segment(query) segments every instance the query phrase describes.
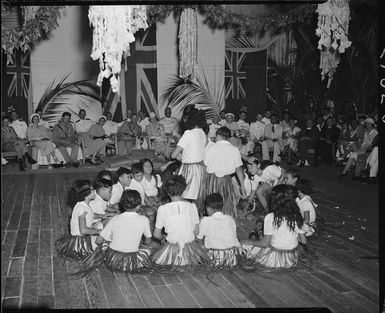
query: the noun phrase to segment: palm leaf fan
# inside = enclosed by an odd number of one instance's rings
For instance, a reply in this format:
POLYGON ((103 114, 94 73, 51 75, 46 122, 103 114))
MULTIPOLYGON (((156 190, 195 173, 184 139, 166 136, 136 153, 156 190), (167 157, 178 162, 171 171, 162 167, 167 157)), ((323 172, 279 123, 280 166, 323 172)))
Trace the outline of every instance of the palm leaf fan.
POLYGON ((60 119, 63 112, 67 111, 73 116, 77 115, 80 109, 86 110, 88 118, 95 121, 102 113, 102 108, 99 96, 99 88, 91 84, 88 80, 84 80, 72 82, 64 82, 68 77, 68 73, 59 81, 54 88, 55 80, 50 84, 45 91, 38 104, 37 109, 41 109, 43 114, 43 118, 50 123, 55 123, 60 119))
POLYGON ((224 84, 223 71, 216 70, 211 72, 204 70, 201 66, 201 70, 196 72, 196 77, 193 81, 189 80, 184 80, 176 76, 172 76, 169 81, 169 87, 163 91, 160 97, 160 100, 163 105, 174 109, 174 114, 177 116, 181 116, 185 107, 189 105, 195 105, 200 109, 206 111, 208 118, 214 114, 218 114, 222 108, 224 103, 224 84))

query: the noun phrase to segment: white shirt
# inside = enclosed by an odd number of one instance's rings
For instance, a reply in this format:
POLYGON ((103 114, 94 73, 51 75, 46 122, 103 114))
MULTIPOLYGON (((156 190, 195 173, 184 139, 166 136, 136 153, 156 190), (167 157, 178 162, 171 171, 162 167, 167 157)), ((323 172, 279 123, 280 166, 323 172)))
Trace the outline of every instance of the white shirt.
POLYGON ((146 130, 147 125, 151 124, 151 123, 148 117, 145 117, 144 119, 139 122, 138 123, 138 124, 142 129, 143 132, 147 131, 146 130))
POLYGON ((200 223, 199 228, 199 233, 196 238, 202 239, 205 238, 205 247, 209 249, 228 249, 235 246, 239 248, 240 244, 237 238, 236 229, 236 224, 232 217, 221 212, 217 212, 209 216, 203 218, 200 223))
POLYGON ((75 131, 78 133, 83 133, 88 132, 90 128, 93 124, 93 122, 89 119, 85 119, 83 120, 79 120, 75 122, 75 131))
POLYGON ((250 129, 249 127, 250 135, 250 139, 252 140, 256 139, 259 140, 264 134, 264 130, 266 125, 262 122, 261 121, 257 121, 255 122, 250 124, 250 129))
POLYGON ((91 228, 94 221, 94 215, 93 211, 90 206, 89 206, 83 201, 77 203, 73 209, 70 222, 70 227, 71 235, 74 236, 82 236, 79 226, 79 216, 83 215, 85 213, 86 222, 86 226, 91 228))
MULTIPOLYGON (((141 197, 142 203, 143 204, 144 204, 145 192, 144 188, 141 182, 136 181, 135 179, 131 179, 131 182, 127 189, 128 190, 135 190, 139 192, 141 197)), ((142 181, 143 181, 144 177, 143 177, 142 181)))
POLYGON ((240 129, 244 130, 249 131, 249 124, 243 120, 238 120, 237 124, 238 124, 239 129, 240 129))
POLYGON ((149 239, 152 235, 150 229, 149 221, 147 217, 140 215, 135 212, 125 212, 111 218, 104 228, 99 234, 107 241, 111 241, 110 248, 116 251, 127 253, 132 252, 137 252, 139 248, 140 242, 143 235, 149 239))
POLYGON ((161 229, 164 227, 167 234, 166 240, 171 243, 179 243, 180 247, 183 248, 185 243, 193 242, 195 238, 194 232, 196 225, 199 224, 199 218, 197 209, 196 204, 185 201, 174 201, 161 206, 158 209, 155 227, 161 229))
POLYGON ((111 136, 111 134, 117 134, 118 126, 119 125, 115 122, 113 121, 106 121, 103 127, 103 128, 105 131, 106 136, 111 136))
POLYGON ((250 179, 247 173, 245 173, 244 185, 245 187, 246 195, 249 196, 250 196, 252 191, 257 190, 260 181, 261 183, 262 179, 257 175, 254 176, 254 179, 250 179))
POLYGON ((281 176, 282 174, 282 168, 278 166, 274 165, 269 165, 271 166, 268 166, 264 169, 262 174, 260 177, 261 180, 265 182, 273 182, 273 186, 281 176))
POLYGON ((271 246, 277 249, 288 250, 295 249, 298 245, 298 233, 304 233, 304 230, 299 229, 297 225, 295 225, 295 230, 291 231, 287 224, 285 218, 282 219, 281 224, 278 229, 274 224, 273 226, 274 213, 270 213, 265 216, 264 223, 264 235, 272 235, 271 242, 271 246))
POLYGON ((177 144, 179 147, 183 148, 182 153, 182 163, 197 163, 202 161, 204 157, 206 142, 207 144, 207 139, 205 134, 203 130, 199 128, 195 128, 190 130, 186 130, 180 139, 177 144))
POLYGON ((300 211, 303 217, 305 211, 309 211, 310 219, 309 218, 309 223, 313 223, 316 219, 315 205, 317 208, 317 205, 313 203, 311 197, 307 195, 301 199, 298 197, 296 198, 296 202, 300 209, 300 211))
POLYGON ((224 126, 226 123, 226 119, 221 119, 218 123, 219 125, 224 126))
POLYGON ((166 118, 168 117, 164 117, 158 122, 163 126, 165 134, 174 134, 178 132, 178 122, 176 118, 172 117, 166 118))
POLYGON ((44 120, 40 119, 38 124, 39 126, 43 126, 47 128, 48 130, 50 127, 50 126, 49 122, 44 120))
POLYGON ((205 153, 204 159, 204 163, 206 166, 206 170, 208 174, 214 173, 217 177, 221 177, 233 174, 238 167, 242 166, 242 162, 240 153, 238 149, 225 140, 222 140, 208 146, 207 147, 205 153))
POLYGON ((264 136, 268 138, 268 140, 277 139, 280 141, 282 140, 283 130, 282 126, 278 124, 269 124, 265 126, 264 135, 264 136), (273 125, 274 127, 274 133, 273 130, 273 125))
POLYGON ((150 182, 146 177, 143 177, 143 179, 141 183, 144 190, 146 196, 150 197, 157 196, 158 192, 158 187, 159 189, 162 185, 162 183, 160 175, 156 174, 156 179, 152 174, 150 182))
POLYGON ((231 132, 235 132, 233 131, 238 130, 240 129, 238 123, 236 122, 230 122, 232 123, 225 122, 225 124, 223 126, 228 128, 231 132))
POLYGON ((209 125, 209 129, 208 136, 210 138, 214 138, 216 135, 216 131, 223 126, 219 125, 221 124, 216 124, 212 123, 209 125))
POLYGON ((111 197, 108 203, 111 205, 113 205, 120 202, 121 197, 124 190, 123 187, 119 181, 117 183, 112 186, 112 190, 111 197))
POLYGON ((21 121, 17 119, 18 120, 16 120, 9 124, 15 131, 18 137, 23 139, 26 138, 26 134, 28 126, 27 125, 25 121, 21 121))
POLYGON ((96 193, 95 197, 96 198, 90 201, 90 206, 94 213, 101 214, 105 214, 108 202, 104 200, 96 193))
POLYGON ((265 125, 271 124, 271 123, 270 119, 269 119, 265 117, 264 118, 263 116, 262 121, 265 125))

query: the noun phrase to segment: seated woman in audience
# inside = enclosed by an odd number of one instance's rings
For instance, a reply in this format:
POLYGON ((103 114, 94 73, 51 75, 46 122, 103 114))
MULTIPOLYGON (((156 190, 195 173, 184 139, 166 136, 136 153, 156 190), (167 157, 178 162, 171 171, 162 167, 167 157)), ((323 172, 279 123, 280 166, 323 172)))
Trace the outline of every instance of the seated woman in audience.
POLYGON ((59 163, 59 161, 55 154, 54 149, 55 149, 54 145, 50 139, 49 130, 45 127, 39 124, 40 119, 39 115, 35 113, 36 114, 32 114, 30 119, 31 123, 27 130, 27 137, 30 142, 32 146, 36 147, 39 149, 42 156, 46 156, 48 161, 48 167, 52 170, 52 163, 59 163))
POLYGON ((320 137, 318 143, 316 147, 316 153, 317 157, 316 164, 317 166, 320 162, 324 162, 327 164, 332 164, 333 160, 335 156, 333 153, 333 144, 337 144, 339 136, 339 129, 335 126, 333 117, 328 117, 320 133, 320 137))
POLYGON ((365 166, 366 157, 365 154, 367 150, 371 147, 374 139, 378 134, 378 132, 375 128, 374 119, 368 118, 364 120, 366 130, 364 134, 364 138, 362 143, 358 150, 351 153, 343 171, 340 175, 342 177, 346 176, 348 171, 353 164, 356 163, 356 167, 353 179, 359 179, 360 172, 365 166))
POLYGON ((378 171, 378 134, 374 139, 372 145, 372 151, 369 155, 366 161, 366 167, 369 166, 370 168, 369 177, 363 179, 363 183, 364 182, 371 184, 374 184, 376 181, 376 179, 378 171))
POLYGON ((307 240, 304 231, 302 230, 303 222, 303 218, 299 210, 296 202, 297 192, 295 187, 283 184, 273 187, 271 194, 271 212, 265 216, 264 223, 264 234, 262 239, 255 241, 247 241, 242 245, 248 252, 247 256, 253 260, 259 266, 270 268, 292 268, 297 266, 301 263, 309 264, 310 259, 299 243, 306 244, 307 240))
POLYGON ((148 141, 148 146, 155 150, 155 156, 158 157, 166 157, 167 155, 167 136, 165 135, 163 125, 159 123, 155 113, 151 112, 149 115, 149 123, 146 127, 145 131, 148 137, 149 143, 148 141))
POLYGON ((85 154, 92 156, 92 158, 90 161, 92 164, 97 165, 101 163, 98 161, 103 161, 101 157, 105 155, 105 148, 107 143, 105 131, 103 127, 106 121, 106 116, 100 116, 97 123, 92 125, 88 131, 88 136, 85 140, 85 154))
POLYGON ((102 223, 99 221, 94 219, 94 214, 89 202, 95 198, 95 192, 89 180, 78 180, 74 182, 69 195, 71 205, 76 204, 73 208, 70 223, 70 236, 64 236, 56 241, 55 245, 58 256, 64 258, 72 258, 77 260, 86 258, 96 247, 95 241, 97 235, 103 227, 102 223))
POLYGON ((73 276, 82 277, 99 267, 104 263, 108 270, 112 272, 135 273, 142 272, 151 269, 152 265, 149 256, 151 251, 140 245, 143 237, 145 246, 150 244, 152 236, 148 219, 144 216, 138 214, 137 211, 140 208, 141 202, 140 194, 134 190, 127 190, 123 192, 120 203, 123 213, 112 217, 96 239, 96 242, 99 246, 93 253, 78 266, 73 276))
POLYGON ((292 154, 297 152, 298 150, 298 137, 301 131, 301 129, 300 128, 296 126, 296 121, 292 116, 289 120, 288 124, 283 133, 283 137, 284 141, 283 140, 284 148, 284 152, 287 151, 287 164, 290 165, 292 164, 292 154))
POLYGON ((118 129, 117 135, 118 145, 118 152, 120 156, 127 155, 131 155, 135 147, 136 141, 142 134, 142 130, 137 121, 138 119, 136 114, 132 114, 131 121, 124 121, 122 125, 118 129))
POLYGON ((9 125, 10 121, 7 116, 2 116, 1 140, 1 152, 16 152, 18 158, 20 171, 25 171, 24 166, 24 158, 26 157, 31 165, 37 163, 30 155, 27 149, 25 140, 18 137, 14 129, 9 125))
POLYGON ((186 201, 182 198, 182 194, 186 187, 186 180, 180 175, 171 178, 165 182, 166 189, 171 198, 172 202, 166 204, 159 207, 157 214, 155 228, 153 236, 162 241, 166 239, 166 244, 153 254, 152 259, 156 264, 165 265, 196 265, 204 263, 209 259, 203 246, 199 244, 195 241, 195 237, 198 233, 199 219, 197 208, 194 203, 186 201), (163 227, 167 236, 165 239, 162 232, 163 227))
POLYGON ((349 127, 349 123, 347 121, 343 121, 345 122, 342 122, 337 148, 337 160, 339 161, 343 161, 347 155, 351 150, 352 144, 353 146, 354 141, 352 140, 351 131, 349 127))
POLYGON ((308 166, 310 165, 308 161, 308 150, 311 149, 315 149, 316 146, 318 141, 319 135, 319 131, 317 127, 313 125, 313 120, 311 119, 307 119, 306 122, 306 127, 300 132, 298 142, 298 158, 299 160, 297 165, 300 166, 308 166))
POLYGON ((223 197, 218 193, 210 194, 205 200, 206 210, 208 216, 203 217, 199 225, 199 231, 197 238, 204 241, 204 245, 208 250, 211 265, 215 268, 230 267, 237 265, 240 254, 240 244, 237 237, 236 226, 234 219, 230 215, 222 214, 223 204, 223 197))

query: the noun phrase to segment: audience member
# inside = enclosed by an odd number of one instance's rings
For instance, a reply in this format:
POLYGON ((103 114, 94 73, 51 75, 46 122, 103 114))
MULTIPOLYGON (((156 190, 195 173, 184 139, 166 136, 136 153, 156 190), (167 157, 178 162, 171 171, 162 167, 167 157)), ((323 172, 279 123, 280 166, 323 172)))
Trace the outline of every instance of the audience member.
POLYGON ((339 129, 335 126, 333 117, 329 116, 326 120, 325 124, 322 129, 320 135, 318 143, 316 147, 316 154, 317 158, 315 161, 317 166, 320 162, 324 162, 327 164, 332 164, 335 156, 335 151, 333 151, 333 147, 337 144, 339 135, 339 129))
POLYGON ((142 131, 141 127, 137 124, 137 115, 132 113, 131 117, 131 121, 124 121, 122 125, 118 129, 117 135, 118 145, 118 154, 122 156, 125 155, 131 155, 135 147, 137 138, 141 137, 142 131))
POLYGON ((273 149, 273 162, 280 162, 281 160, 280 154, 282 149, 282 139, 283 131, 282 126, 276 123, 278 122, 276 114, 271 114, 270 124, 265 126, 263 142, 262 143, 262 154, 263 160, 270 160, 269 152, 272 147, 273 149))

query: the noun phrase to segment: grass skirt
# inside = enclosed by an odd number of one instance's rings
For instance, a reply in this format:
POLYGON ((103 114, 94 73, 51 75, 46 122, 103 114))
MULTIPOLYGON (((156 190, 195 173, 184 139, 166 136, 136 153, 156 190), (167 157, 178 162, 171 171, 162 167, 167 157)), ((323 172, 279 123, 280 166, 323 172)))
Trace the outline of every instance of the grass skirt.
POLYGON ((93 249, 92 250, 91 237, 88 235, 84 236, 64 236, 56 241, 55 246, 58 256, 65 259, 69 258, 76 260, 82 260, 92 253, 93 249))
POLYGON ((146 206, 147 206, 154 208, 157 212, 157 210, 162 204, 158 196, 145 196, 144 201, 146 206))
POLYGON ((208 263, 209 257, 205 248, 205 247, 197 242, 193 241, 194 242, 186 243, 182 251, 182 257, 179 256, 180 248, 179 243, 168 243, 168 242, 152 255, 152 261, 159 265, 196 265, 208 263))
POLYGON ((309 247, 304 248, 300 243, 296 248, 288 250, 278 249, 271 246, 264 248, 258 248, 256 247, 248 252, 248 256, 252 258, 256 265, 256 266, 260 267, 282 269, 287 269, 291 268, 304 267, 309 268, 314 258, 314 254, 309 247))
POLYGON ((185 178, 187 187, 183 193, 183 198, 187 199, 196 200, 198 199, 200 189, 202 180, 205 175, 205 170, 202 163, 182 163, 181 167, 179 171, 179 175, 181 175, 185 178))
POLYGON ((236 207, 238 202, 241 197, 240 187, 235 179, 233 179, 228 175, 222 177, 218 177, 214 174, 205 174, 204 178, 201 186, 199 198, 201 201, 197 203, 198 208, 200 215, 204 215, 205 212, 204 201, 208 195, 215 193, 221 194, 224 200, 224 204, 222 212, 229 215, 235 217, 237 216, 236 207))
POLYGON ((208 254, 210 258, 210 267, 212 267, 215 269, 220 269, 226 267, 232 267, 236 266, 239 262, 240 258, 242 254, 242 250, 238 247, 231 247, 233 248, 225 249, 210 249, 208 250, 208 254))
POLYGON ((146 272, 152 269, 153 266, 149 257, 149 250, 145 249, 140 249, 136 252, 126 253, 121 252, 111 249, 107 243, 98 246, 92 254, 91 254, 79 264, 71 275, 77 278, 83 277, 85 276, 94 270, 104 265, 112 272, 139 273, 146 272))

